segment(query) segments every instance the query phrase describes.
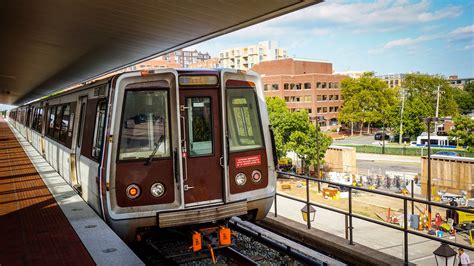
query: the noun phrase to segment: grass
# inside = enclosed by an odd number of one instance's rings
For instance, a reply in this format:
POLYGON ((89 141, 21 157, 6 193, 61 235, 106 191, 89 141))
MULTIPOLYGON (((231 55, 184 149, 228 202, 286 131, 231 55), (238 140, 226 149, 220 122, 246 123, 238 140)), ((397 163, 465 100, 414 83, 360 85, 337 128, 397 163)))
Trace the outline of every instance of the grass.
MULTIPOLYGON (((390 155, 418 156, 427 155, 427 147, 419 147, 393 146, 385 145, 385 154, 390 155)), ((356 149, 356 152, 365 153, 382 154, 382 146, 376 145, 367 145, 345 144, 338 144, 338 146, 342 146, 353 147, 356 149)), ((431 148, 431 155, 439 151, 446 150, 456 151, 464 157, 474 157, 474 152, 469 152, 465 150, 459 149, 435 148, 431 148)))

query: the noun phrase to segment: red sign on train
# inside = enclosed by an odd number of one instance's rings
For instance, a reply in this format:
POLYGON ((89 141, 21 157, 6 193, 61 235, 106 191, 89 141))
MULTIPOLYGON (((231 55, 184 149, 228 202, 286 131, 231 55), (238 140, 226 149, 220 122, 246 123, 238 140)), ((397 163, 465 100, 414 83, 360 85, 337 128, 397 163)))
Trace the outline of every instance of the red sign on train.
POLYGON ((236 168, 246 167, 251 166, 260 165, 261 163, 261 155, 256 155, 252 156, 242 157, 236 158, 236 168))

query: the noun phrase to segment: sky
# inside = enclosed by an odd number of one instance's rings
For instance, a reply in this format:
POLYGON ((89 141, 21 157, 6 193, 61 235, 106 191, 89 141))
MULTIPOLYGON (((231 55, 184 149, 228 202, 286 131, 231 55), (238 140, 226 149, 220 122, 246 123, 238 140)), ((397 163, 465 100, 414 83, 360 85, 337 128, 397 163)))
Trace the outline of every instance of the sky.
POLYGON ((461 77, 474 77, 474 1, 439 0, 435 1, 380 0, 374 1, 332 1, 328 1, 201 43, 188 48, 210 53, 213 57, 217 57, 220 51, 228 48, 249 46, 260 41, 273 40, 278 41, 278 46, 287 50, 290 57, 308 59, 332 61, 334 71, 340 72, 349 71, 373 71, 379 74, 417 72, 432 74, 440 74, 445 76, 454 75, 461 77))

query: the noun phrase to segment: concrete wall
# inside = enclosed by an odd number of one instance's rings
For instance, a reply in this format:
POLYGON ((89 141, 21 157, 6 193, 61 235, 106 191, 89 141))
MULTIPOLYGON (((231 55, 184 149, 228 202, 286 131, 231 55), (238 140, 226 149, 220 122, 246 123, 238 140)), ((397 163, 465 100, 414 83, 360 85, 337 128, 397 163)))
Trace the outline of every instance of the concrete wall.
MULTIPOLYGON (((449 192, 449 193, 460 194, 462 190, 467 191, 467 198, 474 198, 474 191, 473 187, 474 183, 474 159, 472 158, 441 156, 439 157, 431 158, 431 169, 432 197, 436 196, 438 191, 443 190, 449 192)), ((421 174, 422 192, 425 196, 427 193, 428 162, 427 157, 426 157, 422 157, 421 174)))
POLYGON ((345 172, 355 174, 357 173, 356 158, 356 152, 355 148, 351 147, 334 146, 330 146, 326 152, 324 160, 325 161, 324 166, 325 168, 329 168, 330 171, 345 172))

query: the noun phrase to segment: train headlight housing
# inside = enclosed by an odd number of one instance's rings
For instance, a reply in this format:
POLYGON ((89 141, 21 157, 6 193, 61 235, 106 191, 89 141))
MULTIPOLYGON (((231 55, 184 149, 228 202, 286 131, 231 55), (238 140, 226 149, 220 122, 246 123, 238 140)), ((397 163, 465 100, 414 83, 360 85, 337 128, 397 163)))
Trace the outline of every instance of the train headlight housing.
POLYGON ((131 199, 135 199, 139 197, 141 192, 140 187, 138 185, 134 184, 130 184, 126 189, 126 193, 128 198, 131 199))
POLYGON ((163 196, 165 193, 165 186, 161 183, 155 183, 151 186, 150 191, 153 196, 158 198, 163 196))
POLYGON ((238 186, 242 186, 246 184, 247 179, 246 175, 243 173, 238 173, 235 177, 235 182, 238 186))
POLYGON ((261 181, 262 177, 262 173, 258 170, 254 170, 252 173, 251 179, 253 183, 259 183, 261 181))

